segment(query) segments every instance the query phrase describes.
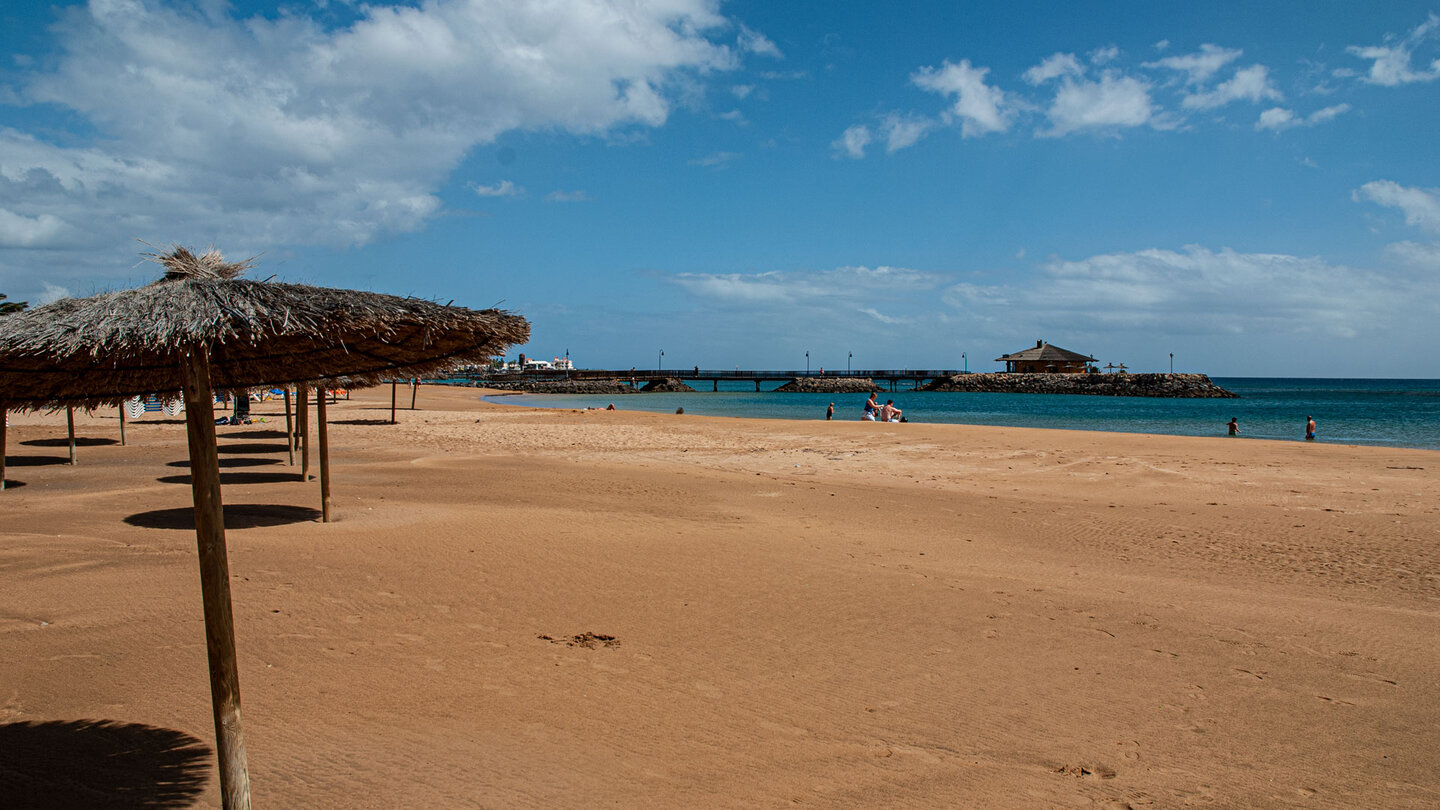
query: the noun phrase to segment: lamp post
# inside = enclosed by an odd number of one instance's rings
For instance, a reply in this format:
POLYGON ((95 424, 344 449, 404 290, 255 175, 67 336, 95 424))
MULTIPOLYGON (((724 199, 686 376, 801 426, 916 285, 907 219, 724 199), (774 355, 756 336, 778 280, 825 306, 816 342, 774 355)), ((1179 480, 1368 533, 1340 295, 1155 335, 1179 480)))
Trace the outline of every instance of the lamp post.
POLYGON ((851 361, 853 357, 853 352, 849 352, 847 355, 847 375, 851 373, 851 361))
POLYGON ((1173 376, 1173 364, 1174 354, 1172 351, 1169 355, 1170 361, 1170 372, 1173 376))
POLYGON ((808 350, 805 352, 806 362, 806 376, 809 376, 809 360, 810 354, 808 350))
POLYGON ((964 373, 968 373, 968 358, 966 353, 962 351, 962 360, 964 363, 964 373))
POLYGON ((662 348, 659 352, 657 359, 657 371, 660 371, 663 367, 663 360, 664 352, 662 348))
POLYGON ((566 375, 567 381, 570 377, 570 372, 571 368, 570 359, 570 353, 568 347, 565 352, 566 366, 566 375))

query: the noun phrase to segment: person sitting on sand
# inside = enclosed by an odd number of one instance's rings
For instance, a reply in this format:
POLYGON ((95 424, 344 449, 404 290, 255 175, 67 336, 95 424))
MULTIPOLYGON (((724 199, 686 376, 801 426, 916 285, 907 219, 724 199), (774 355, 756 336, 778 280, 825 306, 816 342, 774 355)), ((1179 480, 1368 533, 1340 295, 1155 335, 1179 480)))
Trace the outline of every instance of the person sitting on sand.
POLYGON ((864 406, 862 417, 862 421, 876 421, 880 407, 876 399, 876 394, 872 392, 869 397, 864 406))
POLYGON ((887 400, 886 404, 882 407, 880 417, 880 422, 900 422, 902 411, 893 405, 893 400, 887 400))
POLYGON ((611 411, 616 410, 615 406, 612 402, 607 406, 606 410, 610 410, 611 411))
POLYGON ((1232 419, 1227 423, 1228 435, 1235 436, 1240 434, 1240 430, 1238 426, 1238 422, 1236 418, 1232 417, 1232 419))

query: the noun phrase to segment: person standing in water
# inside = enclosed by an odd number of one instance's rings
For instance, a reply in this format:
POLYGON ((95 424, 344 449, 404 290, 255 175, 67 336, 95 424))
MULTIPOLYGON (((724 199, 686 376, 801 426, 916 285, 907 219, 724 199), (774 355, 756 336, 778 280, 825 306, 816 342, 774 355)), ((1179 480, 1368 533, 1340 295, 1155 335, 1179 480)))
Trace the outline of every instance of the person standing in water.
POLYGON ((1228 435, 1233 436, 1241 435, 1237 419, 1233 417, 1227 424, 1228 435))
POLYGON ((1312 416, 1307 416, 1307 421, 1305 435, 1305 439, 1308 441, 1313 441, 1316 437, 1316 424, 1312 416))
POLYGON ((834 411, 834 403, 832 402, 828 405, 825 418, 828 422, 833 419, 834 411))

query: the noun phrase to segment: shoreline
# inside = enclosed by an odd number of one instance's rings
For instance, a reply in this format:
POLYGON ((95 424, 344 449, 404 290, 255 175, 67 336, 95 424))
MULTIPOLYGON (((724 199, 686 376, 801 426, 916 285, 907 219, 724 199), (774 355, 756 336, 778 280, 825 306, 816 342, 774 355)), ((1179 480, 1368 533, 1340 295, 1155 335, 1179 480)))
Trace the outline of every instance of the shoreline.
MULTIPOLYGON (((927 396, 979 398, 981 393, 905 391, 879 394, 881 399, 894 398, 903 407, 910 425, 935 424, 1073 430, 1086 433, 1203 437, 1286 443, 1304 442, 1299 423, 1287 410, 1285 422, 1256 422, 1252 409, 1263 406, 1252 399, 1219 399, 1177 400, 1168 398, 1040 397, 1045 407, 1011 411, 989 405, 983 400, 971 410, 948 411, 927 409, 927 396), (1086 421, 1070 409, 1137 401, 1149 409, 1180 409, 1173 420, 1151 416, 1128 421, 1124 414, 1086 421), (1243 431, 1239 437, 1227 437, 1225 421, 1238 414, 1243 431), (1204 418, 1196 418, 1195 412, 1204 412, 1204 418)), ((826 403, 837 402, 837 422, 857 421, 863 394, 787 394, 778 397, 742 391, 703 392, 618 398, 601 395, 561 395, 525 393, 527 406, 545 410, 577 409, 614 402, 619 409, 666 415, 683 406, 687 415, 732 418, 757 418, 750 413, 728 413, 736 408, 765 411, 763 417, 804 423, 822 421, 826 403)), ((1321 438, 1312 444, 1440 450, 1440 435, 1422 430, 1408 435, 1369 435, 1363 422, 1326 422, 1327 406, 1298 403, 1293 408, 1313 408, 1321 423, 1321 438), (1337 434, 1328 428, 1338 424, 1347 431, 1337 434)), ((456 389, 483 392, 495 390, 454 385, 456 389)), ((941 398, 937 407, 943 409, 947 400, 941 398)))

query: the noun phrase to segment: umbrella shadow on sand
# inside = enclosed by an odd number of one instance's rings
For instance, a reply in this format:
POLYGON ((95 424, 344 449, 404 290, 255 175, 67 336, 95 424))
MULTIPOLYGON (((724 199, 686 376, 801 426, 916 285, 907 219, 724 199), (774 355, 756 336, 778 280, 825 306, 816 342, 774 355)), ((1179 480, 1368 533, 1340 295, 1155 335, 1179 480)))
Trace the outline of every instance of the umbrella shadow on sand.
MULTIPOLYGON (((280 464, 280 460, 273 458, 259 458, 243 456, 223 458, 218 460, 218 467, 223 468, 253 467, 280 464)), ((187 458, 166 463, 166 466, 180 468, 190 468, 190 462, 187 458)))
MULTIPOLYGON (((70 443, 68 438, 45 438, 43 439, 33 439, 18 443, 25 446, 42 447, 68 447, 70 443)), ((109 438, 91 437, 75 437, 74 444, 78 447, 90 447, 95 446, 118 445, 118 440, 109 438)))
MULTIPOLYGON (((291 482, 300 482, 304 480, 299 472, 265 472, 223 471, 218 474, 222 485, 236 485, 259 484, 291 482)), ((155 479, 160 483, 192 485, 192 475, 169 475, 155 479)))
POLYGON ((389 425, 392 423, 387 419, 349 419, 347 420, 330 420, 330 424, 335 425, 352 425, 356 426, 389 425))
POLYGON ((191 807, 203 792, 210 776, 211 749, 197 738, 176 730, 107 720, 76 720, 70 721, 21 722, 0 724, 0 807, 40 810, 77 810, 101 807, 166 809, 191 807))
POLYGON ((286 449, 285 443, 277 444, 250 442, 246 443, 222 444, 218 446, 218 452, 224 454, 252 454, 275 453, 284 453, 286 449))
POLYGON ((7 478, 3 480, 3 489, 15 489, 21 487, 26 486, 26 482, 7 478))
POLYGON ((262 430, 254 430, 218 433, 217 438, 221 440, 240 439, 282 439, 286 437, 286 432, 278 430, 262 430))
POLYGON ((66 465, 70 463, 68 458, 63 456, 6 456, 5 463, 7 467, 21 467, 66 465))
MULTIPOLYGON (((223 509, 225 529, 244 529, 276 526, 307 522, 318 522, 321 517, 321 511, 313 508, 279 504, 224 504, 223 509)), ((193 506, 169 509, 155 510, 132 514, 123 519, 129 525, 145 528, 195 531, 193 506)))

